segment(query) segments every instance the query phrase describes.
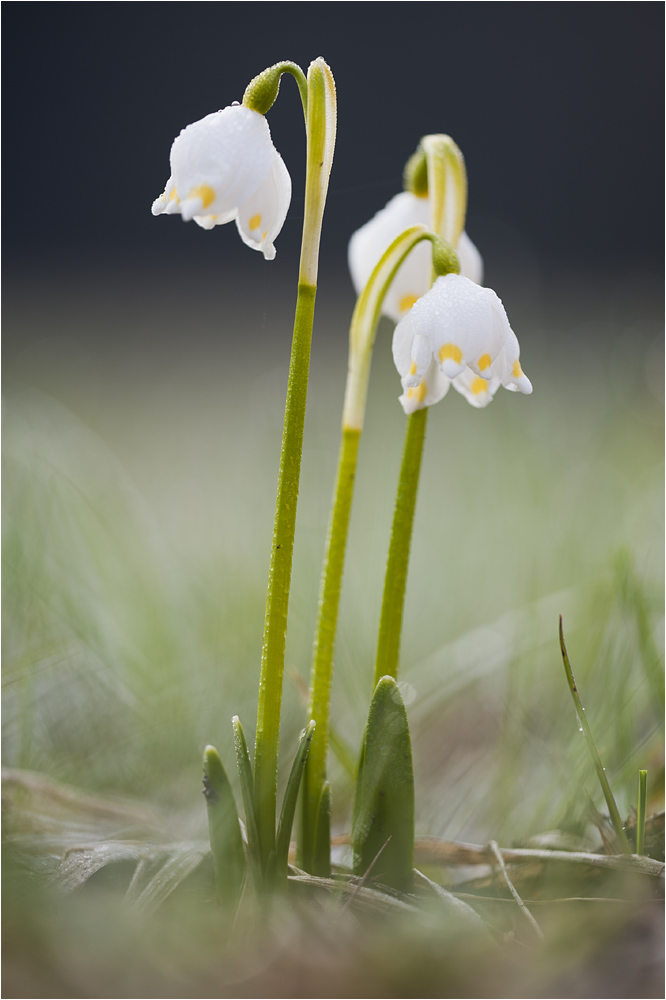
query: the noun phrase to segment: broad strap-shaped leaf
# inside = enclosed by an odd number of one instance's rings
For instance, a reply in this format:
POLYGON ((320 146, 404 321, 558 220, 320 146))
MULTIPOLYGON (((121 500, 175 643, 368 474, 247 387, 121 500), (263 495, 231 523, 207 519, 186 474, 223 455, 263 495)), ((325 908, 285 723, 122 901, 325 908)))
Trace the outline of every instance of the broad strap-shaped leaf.
POLYGON ((301 780, 316 723, 311 720, 301 734, 297 751, 292 766, 284 796, 280 819, 278 827, 276 847, 276 874, 278 878, 286 878, 287 872, 288 856, 291 834, 301 780))
POLYGON ((245 876, 245 856, 239 820, 233 793, 218 751, 211 745, 205 747, 203 760, 204 772, 204 793, 207 805, 209 833, 215 868, 217 891, 222 903, 234 908, 240 898, 245 876))
POLYGON ((411 890, 414 859, 414 786, 410 737, 406 712, 397 684, 391 676, 384 676, 378 682, 371 703, 363 739, 354 806, 352 833, 354 873, 362 876, 369 872, 372 878, 403 892, 411 890))

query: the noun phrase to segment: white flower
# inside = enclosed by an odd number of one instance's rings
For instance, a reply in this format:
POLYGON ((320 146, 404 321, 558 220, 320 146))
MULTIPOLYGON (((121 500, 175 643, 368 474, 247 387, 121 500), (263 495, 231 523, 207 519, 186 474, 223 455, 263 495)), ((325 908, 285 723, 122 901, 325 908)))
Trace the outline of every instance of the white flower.
POLYGON ((187 126, 174 141, 170 154, 171 174, 164 193, 152 204, 153 215, 180 213, 185 221, 192 220, 206 229, 235 220, 240 236, 247 245, 262 252, 267 260, 276 257, 273 242, 283 226, 291 198, 291 179, 282 159, 272 143, 268 125, 263 115, 242 105, 232 105, 187 126))
POLYGON ((530 394, 533 387, 520 366, 518 341, 510 326, 502 302, 493 290, 481 287, 462 275, 449 274, 438 278, 430 290, 421 297, 395 328, 393 340, 393 355, 405 393, 399 398, 407 414, 443 399, 451 383, 473 406, 482 407, 488 404, 501 384, 510 390, 530 394))
MULTIPOLYGON (((363 290, 375 266, 392 241, 405 230, 416 224, 430 225, 430 203, 428 197, 419 197, 407 190, 396 196, 366 224, 353 234, 349 245, 348 260, 353 283, 358 295, 363 290)), ((400 267, 386 295, 382 309, 383 314, 398 322, 418 299, 430 289, 432 251, 429 243, 424 242, 414 249, 400 267)), ((464 231, 456 247, 463 275, 477 283, 482 282, 483 264, 480 253, 464 231)))

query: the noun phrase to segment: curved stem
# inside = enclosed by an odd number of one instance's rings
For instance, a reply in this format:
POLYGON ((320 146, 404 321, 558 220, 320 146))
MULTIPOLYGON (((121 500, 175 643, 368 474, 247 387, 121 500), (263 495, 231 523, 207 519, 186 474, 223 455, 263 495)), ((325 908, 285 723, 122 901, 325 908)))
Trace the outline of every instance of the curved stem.
POLYGON ((403 455, 388 555, 378 641, 374 683, 375 688, 381 677, 388 675, 397 680, 404 601, 414 515, 428 409, 424 408, 413 412, 408 419, 403 455))
POLYGON ((323 60, 316 60, 308 71, 307 128, 307 159, 304 219, 298 291, 281 452, 262 651, 255 750, 254 807, 261 858, 265 877, 269 879, 276 848, 276 817, 279 734, 287 619, 308 380, 321 228, 335 137, 335 90, 332 75, 323 60))
POLYGON ((311 691, 308 715, 316 724, 303 779, 302 821, 299 833, 299 862, 305 870, 324 876, 330 873, 330 860, 321 858, 315 863, 315 832, 318 821, 322 789, 327 778, 326 763, 328 750, 330 698, 333 668, 333 657, 341 586, 359 443, 364 421, 372 354, 383 301, 398 269, 414 247, 424 240, 431 242, 439 271, 459 270, 458 262, 436 235, 419 224, 403 232, 389 247, 378 262, 356 304, 350 327, 349 357, 337 475, 330 515, 325 555, 323 563, 310 685, 311 691))

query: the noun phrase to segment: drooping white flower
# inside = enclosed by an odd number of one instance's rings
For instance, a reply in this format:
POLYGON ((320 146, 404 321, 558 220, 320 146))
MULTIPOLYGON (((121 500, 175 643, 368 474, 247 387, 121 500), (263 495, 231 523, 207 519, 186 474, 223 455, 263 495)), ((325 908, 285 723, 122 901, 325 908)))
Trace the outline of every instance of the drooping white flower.
POLYGON ((520 366, 518 341, 510 326, 502 302, 493 290, 481 286, 461 275, 450 274, 438 278, 430 290, 420 298, 395 328, 393 340, 393 358, 400 375, 404 392, 400 400, 407 414, 443 399, 451 383, 473 406, 482 407, 488 404, 501 384, 510 390, 531 394, 532 385, 520 366))
MULTIPOLYGON (((358 295, 363 290, 375 266, 388 246, 405 230, 417 224, 430 225, 430 200, 426 197, 419 197, 408 190, 397 195, 367 223, 354 233, 349 244, 348 261, 353 283, 358 295)), ((430 288, 432 251, 428 243, 423 243, 414 249, 400 267, 384 300, 382 312, 396 322, 400 321, 416 301, 430 288)), ((464 231, 456 248, 463 275, 478 284, 483 280, 483 263, 480 253, 464 231)))
POLYGON ((283 161, 272 142, 268 125, 264 116, 242 105, 232 105, 187 126, 174 141, 170 154, 171 174, 163 194, 153 202, 152 214, 181 214, 185 221, 193 220, 206 230, 235 220, 240 236, 247 245, 262 252, 267 260, 276 257, 273 242, 283 226, 291 198, 291 179, 283 161))

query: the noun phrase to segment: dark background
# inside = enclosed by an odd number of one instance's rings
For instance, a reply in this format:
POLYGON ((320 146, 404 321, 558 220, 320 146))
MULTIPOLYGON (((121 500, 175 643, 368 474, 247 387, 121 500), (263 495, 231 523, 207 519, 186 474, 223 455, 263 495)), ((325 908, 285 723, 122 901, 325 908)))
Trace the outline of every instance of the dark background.
MULTIPOLYGON (((240 247, 233 225, 207 234, 176 219, 152 218, 149 207, 167 181, 169 145, 183 126, 241 97, 248 81, 270 63, 289 57, 304 66, 322 54, 332 67, 338 87, 339 133, 325 222, 323 264, 342 264, 349 235, 400 189, 402 167, 423 133, 450 132, 466 155, 470 186, 468 229, 472 235, 505 229, 545 266, 564 263, 575 269, 645 269, 660 273, 662 257, 663 4, 654 3, 13 3, 4 5, 4 269, 135 266, 224 261, 231 267, 266 268, 260 256, 240 247)), ((297 254, 302 212, 303 128, 296 86, 286 77, 279 100, 268 115, 273 137, 293 176, 294 196, 287 224, 277 243, 279 261, 297 254)))

